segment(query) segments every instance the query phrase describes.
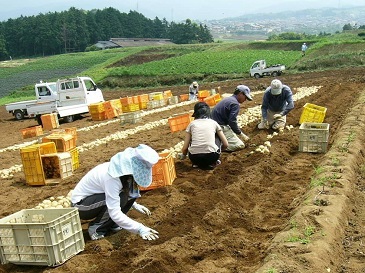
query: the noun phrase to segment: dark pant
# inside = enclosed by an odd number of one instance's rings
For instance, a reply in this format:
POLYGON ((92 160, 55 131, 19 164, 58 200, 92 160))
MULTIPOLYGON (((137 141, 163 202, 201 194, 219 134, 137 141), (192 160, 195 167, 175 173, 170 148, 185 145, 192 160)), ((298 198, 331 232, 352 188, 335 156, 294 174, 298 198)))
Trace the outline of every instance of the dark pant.
POLYGON ((212 169, 212 165, 213 167, 216 163, 220 156, 220 154, 216 152, 211 152, 213 153, 195 154, 190 154, 189 152, 189 158, 193 164, 193 165, 197 165, 199 168, 204 169, 212 169))
MULTIPOLYGON (((107 208, 104 193, 100 193, 89 196, 85 198, 81 201, 73 205, 74 207, 78 208, 80 219, 85 220, 89 220, 94 219, 89 225, 88 231, 90 236, 96 232, 99 234, 105 235, 111 228, 116 226, 115 222, 110 218, 107 208)), ((130 209, 136 199, 128 199, 124 192, 121 192, 119 196, 120 196, 120 205, 122 212, 126 214, 130 209)))

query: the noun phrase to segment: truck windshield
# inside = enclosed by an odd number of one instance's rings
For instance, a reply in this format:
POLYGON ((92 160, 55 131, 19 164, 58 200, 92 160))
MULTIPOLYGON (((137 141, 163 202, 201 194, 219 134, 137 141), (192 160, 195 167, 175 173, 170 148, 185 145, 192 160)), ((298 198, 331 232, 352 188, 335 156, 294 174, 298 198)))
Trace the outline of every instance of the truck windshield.
POLYGON ((53 84, 49 84, 48 87, 54 92, 58 91, 57 90, 57 87, 56 83, 51 83, 53 84))
POLYGON ((84 82, 85 86, 88 91, 95 91, 96 89, 96 85, 90 80, 85 80, 84 82))

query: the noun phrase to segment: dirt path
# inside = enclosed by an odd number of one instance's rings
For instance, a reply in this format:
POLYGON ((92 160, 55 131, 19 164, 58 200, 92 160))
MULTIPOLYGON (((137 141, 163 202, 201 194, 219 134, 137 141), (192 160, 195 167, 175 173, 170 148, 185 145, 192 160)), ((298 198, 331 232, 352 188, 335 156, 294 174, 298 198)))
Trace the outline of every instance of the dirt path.
MULTIPOLYGON (((130 216, 160 231, 160 239, 153 242, 145 242, 135 235, 123 231, 93 243, 85 234, 86 246, 85 251, 55 269, 32 266, 1 265, 0 272, 140 272, 253 272, 262 273, 275 269, 279 272, 362 272, 365 259, 362 251, 363 221, 364 160, 363 149, 363 99, 364 82, 362 69, 331 71, 320 73, 308 73, 282 76, 281 80, 296 92, 298 87, 323 86, 318 92, 296 102, 296 108, 288 115, 288 123, 296 128, 272 138, 270 154, 250 153, 255 147, 265 142, 268 132, 256 130, 256 123, 249 124, 244 130, 251 138, 250 147, 242 151, 222 155, 222 165, 212 171, 201 171, 191 168, 188 161, 175 161, 177 177, 172 186, 145 192, 140 202, 150 208, 153 214, 148 219, 131 210, 130 216), (299 137, 299 117, 306 102, 328 107, 325 122, 330 124, 330 136, 327 154, 298 153, 299 137), (324 194, 317 195, 320 187, 311 188, 310 184, 319 166, 323 166, 324 172, 319 175, 332 177, 324 194), (356 136, 347 147, 342 147, 352 133, 356 136), (316 196, 320 202, 312 203, 316 196)), ((56 186, 31 187, 25 186, 23 173, 19 172, 12 178, 2 180, 0 217, 5 216, 24 208, 31 208, 44 199, 53 196, 65 195, 87 171, 99 163, 108 161, 111 156, 129 146, 146 143, 159 151, 170 147, 183 140, 183 133, 171 133, 169 127, 165 125, 119 140, 114 141, 80 153, 80 166, 71 177, 56 186)), ((23 142, 19 130, 26 127, 36 125, 33 120, 15 121, 0 107, 0 124, 1 128, 0 149, 23 142)), ((119 131, 133 128, 137 125, 121 126, 118 121, 109 125, 78 133, 78 146, 119 131)), ((21 163, 19 151, 0 152, 1 170, 21 163)), ((175 113, 191 110, 191 105, 143 117, 143 123, 167 118, 175 113)), ((270 77, 257 80, 251 79, 244 82, 254 91, 262 91, 270 82, 270 77)), ((240 81, 228 81, 202 86, 207 89, 221 86, 221 93, 231 92, 240 81)), ((71 124, 80 129, 97 123, 86 117, 71 124)), ((262 94, 257 94, 252 102, 244 103, 241 111, 261 104, 262 94)), ((121 97, 122 92, 111 92, 105 95, 107 100, 121 97)), ((185 87, 170 87, 174 95, 185 93, 185 87)), ((68 128, 70 124, 62 124, 61 128, 68 128)))

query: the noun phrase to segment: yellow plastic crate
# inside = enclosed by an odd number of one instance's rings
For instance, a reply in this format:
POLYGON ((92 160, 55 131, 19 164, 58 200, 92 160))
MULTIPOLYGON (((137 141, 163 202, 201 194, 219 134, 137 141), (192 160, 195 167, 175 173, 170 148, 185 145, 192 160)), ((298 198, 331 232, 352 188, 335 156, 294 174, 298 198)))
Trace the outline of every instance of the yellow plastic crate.
POLYGON ((179 115, 169 118, 168 121, 170 128, 171 132, 173 132, 185 130, 190 123, 193 119, 189 113, 185 114, 179 115))
POLYGON ((49 142, 54 142, 56 146, 57 152, 66 152, 76 147, 76 140, 74 136, 70 134, 65 134, 51 134, 47 136, 42 138, 42 142, 44 143, 49 142))
POLYGON ((129 112, 138 111, 140 110, 139 105, 140 104, 136 104, 132 103, 134 104, 123 105, 122 108, 123 113, 129 112))
POLYGON ((299 122, 299 124, 301 124, 305 122, 318 123, 322 123, 324 120, 327 109, 328 108, 324 107, 309 103, 307 103, 302 107, 304 108, 301 115, 299 122))
POLYGON ((172 153, 159 153, 159 161, 153 166, 152 171, 152 182, 150 186, 148 187, 140 187, 140 190, 143 191, 150 190, 166 186, 172 185, 173 182, 176 178, 176 171, 174 161, 174 157, 173 159, 172 153))
POLYGON ((79 151, 77 147, 74 148, 69 151, 69 152, 71 156, 72 166, 72 171, 73 171, 79 168, 80 164, 79 163, 79 151))
POLYGON ((97 103, 91 104, 88 106, 90 114, 96 114, 101 113, 105 111, 103 102, 99 102, 101 103, 97 103))

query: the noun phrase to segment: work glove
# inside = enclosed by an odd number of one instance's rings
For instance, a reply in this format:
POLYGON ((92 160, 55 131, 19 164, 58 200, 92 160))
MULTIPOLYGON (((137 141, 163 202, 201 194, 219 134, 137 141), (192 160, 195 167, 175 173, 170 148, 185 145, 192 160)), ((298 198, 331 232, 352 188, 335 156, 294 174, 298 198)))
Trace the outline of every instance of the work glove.
POLYGON ((283 117, 281 114, 274 114, 273 117, 274 121, 275 120, 279 119, 283 117))
POLYGON ((187 156, 182 153, 178 153, 177 156, 178 159, 183 160, 186 158, 186 157, 187 156))
POLYGON ((143 214, 145 214, 149 216, 150 214, 151 216, 151 214, 150 210, 146 207, 137 203, 138 202, 134 202, 132 206, 132 208, 143 214))
POLYGON ((158 232, 157 231, 150 228, 146 226, 142 225, 140 229, 139 228, 138 233, 142 238, 142 239, 152 241, 150 240, 155 240, 159 238, 158 236, 158 232))
POLYGON ((245 142, 249 140, 250 138, 246 135, 243 133, 242 133, 238 135, 240 139, 244 141, 245 142))

